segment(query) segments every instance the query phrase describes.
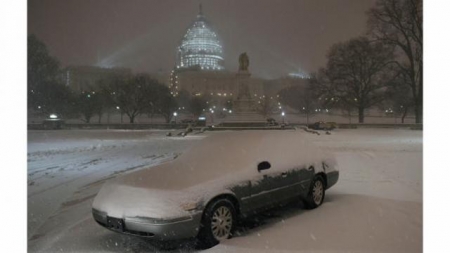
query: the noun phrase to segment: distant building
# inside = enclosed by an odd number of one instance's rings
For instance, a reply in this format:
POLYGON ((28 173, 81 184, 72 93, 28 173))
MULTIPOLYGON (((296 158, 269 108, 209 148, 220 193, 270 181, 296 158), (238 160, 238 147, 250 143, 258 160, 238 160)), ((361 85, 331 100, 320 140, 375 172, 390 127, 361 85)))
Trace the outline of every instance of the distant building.
MULTIPOLYGON (((223 48, 218 35, 214 30, 211 24, 206 20, 200 4, 199 13, 193 23, 187 30, 177 50, 177 58, 176 65, 169 77, 169 86, 173 95, 177 96, 183 89, 193 96, 207 96, 209 101, 213 101, 217 105, 229 103, 236 98, 238 85, 237 72, 232 72, 224 68, 223 48)), ((263 96, 264 92, 264 80, 257 78, 251 78, 249 82, 249 87, 251 95, 257 97, 263 96)))
POLYGON ((131 70, 124 68, 105 68, 90 66, 71 66, 64 69, 65 79, 65 84, 75 91, 79 92, 93 90, 97 89, 99 84, 99 80, 106 80, 110 77, 116 74, 131 74, 131 70))
POLYGON ((309 82, 310 78, 305 78, 290 74, 287 76, 276 79, 271 80, 267 80, 264 84, 264 93, 266 96, 273 97, 277 97, 278 93, 282 90, 289 87, 294 86, 307 86, 309 82))
POLYGON ((193 23, 187 30, 177 50, 177 69, 195 69, 216 71, 224 70, 223 63, 223 51, 222 46, 217 34, 213 29, 210 23, 206 19, 203 14, 201 3, 200 6, 199 13, 196 19, 193 23))
MULTIPOLYGON (((193 23, 189 27, 181 41, 180 45, 177 49, 177 58, 176 65, 169 75, 169 86, 173 95, 177 96, 183 89, 193 96, 206 96, 217 101, 226 101, 236 99, 237 91, 237 72, 226 70, 224 66, 223 48, 218 35, 214 30, 211 24, 205 18, 201 5, 200 6, 199 13, 193 23)), ((285 77, 273 80, 267 80, 251 77, 249 81, 249 88, 251 96, 257 99, 266 96, 276 98, 279 91, 284 88, 294 85, 303 85, 307 83, 309 76, 301 71, 297 73, 292 73, 285 77)))

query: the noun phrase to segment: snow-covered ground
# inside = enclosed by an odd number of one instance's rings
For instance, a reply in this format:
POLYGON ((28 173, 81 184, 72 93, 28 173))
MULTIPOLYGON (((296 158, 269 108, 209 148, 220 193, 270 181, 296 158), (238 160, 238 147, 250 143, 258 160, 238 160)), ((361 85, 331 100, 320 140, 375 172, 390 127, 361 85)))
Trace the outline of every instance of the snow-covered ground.
MULTIPOLYGON (((367 251, 374 252, 422 252, 422 131, 391 129, 334 130, 331 135, 311 135, 311 139, 319 146, 335 154, 341 173, 339 183, 328 191, 323 205, 317 209, 308 211, 295 204, 257 217, 259 221, 247 222, 238 227, 238 236, 206 251, 215 252, 296 252, 300 251, 311 252, 367 251)), ((94 197, 106 180, 172 159, 206 135, 193 135, 182 138, 164 136, 167 131, 81 130, 56 131, 28 131, 28 252, 145 252, 164 251, 147 240, 111 232, 97 225, 91 216, 91 205, 94 197)), ((190 241, 182 243, 175 251, 193 251, 190 241)))

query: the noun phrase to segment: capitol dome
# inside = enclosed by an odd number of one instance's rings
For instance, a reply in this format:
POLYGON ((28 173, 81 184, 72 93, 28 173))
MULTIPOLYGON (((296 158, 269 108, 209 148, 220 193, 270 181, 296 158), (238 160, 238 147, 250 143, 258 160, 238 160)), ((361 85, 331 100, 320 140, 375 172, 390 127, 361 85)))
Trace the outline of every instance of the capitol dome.
POLYGON ((223 53, 222 46, 216 33, 212 28, 208 21, 205 18, 202 12, 202 8, 200 4, 200 10, 196 19, 187 31, 182 40, 180 45, 177 50, 177 68, 181 69, 194 68, 198 68, 202 70, 223 70, 223 53))

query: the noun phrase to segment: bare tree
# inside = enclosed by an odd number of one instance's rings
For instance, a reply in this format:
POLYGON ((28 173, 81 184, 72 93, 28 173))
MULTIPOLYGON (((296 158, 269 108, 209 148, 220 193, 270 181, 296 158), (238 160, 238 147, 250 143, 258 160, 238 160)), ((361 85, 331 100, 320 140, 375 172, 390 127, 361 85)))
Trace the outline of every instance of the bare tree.
MULTIPOLYGON (((61 83, 56 81, 47 81, 40 84, 34 88, 33 92, 33 102, 40 111, 45 114, 56 113, 65 118, 69 118, 77 116, 78 114, 75 106, 76 102, 76 96, 72 90, 68 87, 61 83)), ((29 97, 29 102, 31 99, 29 97)))
POLYGON ((344 43, 340 43, 333 45, 327 56, 328 60, 326 68, 321 69, 313 82, 318 85, 323 94, 336 99, 348 107, 352 107, 358 110, 358 117, 359 123, 364 123, 364 118, 365 110, 379 103, 383 100, 385 87, 392 77, 392 48, 381 43, 371 42, 364 36, 359 38, 350 40, 344 43))
POLYGON ((167 124, 168 123, 169 123, 171 118, 173 114, 178 108, 178 104, 175 98, 170 93, 170 91, 168 87, 163 85, 159 85, 157 91, 157 95, 158 95, 155 101, 155 105, 158 113, 162 115, 165 119, 167 124))
POLYGON ((77 110, 80 112, 83 117, 83 121, 87 123, 90 123, 91 118, 100 111, 102 106, 103 107, 101 99, 99 94, 94 91, 84 91, 79 94, 78 94, 76 106, 77 110))
POLYGON ((405 118, 412 109, 414 109, 414 100, 410 91, 410 86, 406 83, 408 83, 408 78, 401 70, 399 74, 388 86, 386 92, 386 100, 384 104, 384 110, 389 109, 388 113, 392 113, 394 117, 401 117, 401 123, 404 123, 405 118))
POLYGON ((119 106, 121 112, 126 114, 130 118, 130 123, 134 123, 136 117, 142 113, 147 111, 152 105, 151 103, 156 101, 159 94, 159 87, 164 85, 158 83, 157 81, 146 74, 138 74, 131 76, 116 76, 110 80, 110 84, 107 86, 106 91, 113 103, 119 106))
POLYGON ((195 96, 190 100, 189 107, 190 112, 192 113, 195 119, 197 119, 207 107, 207 100, 203 97, 195 96))
POLYGON ((35 35, 29 35, 27 41, 27 70, 28 92, 28 106, 35 109, 43 103, 46 99, 45 94, 47 86, 58 85, 64 85, 60 82, 58 82, 58 75, 60 71, 60 68, 58 60, 50 55, 45 44, 38 39, 35 35))
POLYGON ((76 97, 73 91, 63 83, 60 77, 61 70, 58 60, 50 55, 45 44, 38 39, 35 35, 29 35, 27 41, 27 73, 28 95, 28 108, 32 111, 39 112, 43 114, 56 113, 67 118, 77 115, 74 108, 75 98, 76 97))
POLYGON ((318 98, 313 90, 311 84, 305 87, 301 86, 294 86, 288 87, 280 91, 279 95, 281 103, 288 106, 297 111, 297 112, 306 116, 306 123, 309 124, 309 118, 316 113, 316 110, 319 105, 318 102, 318 98))
POLYGON ((422 123, 423 113, 423 31, 422 0, 378 0, 375 7, 368 12, 369 18, 369 35, 373 38, 384 43, 395 46, 399 54, 397 58, 396 63, 406 77, 413 98, 416 123, 422 123))
POLYGON ((264 96, 263 98, 258 101, 258 105, 257 110, 260 114, 267 118, 277 107, 275 100, 271 99, 270 97, 264 96))

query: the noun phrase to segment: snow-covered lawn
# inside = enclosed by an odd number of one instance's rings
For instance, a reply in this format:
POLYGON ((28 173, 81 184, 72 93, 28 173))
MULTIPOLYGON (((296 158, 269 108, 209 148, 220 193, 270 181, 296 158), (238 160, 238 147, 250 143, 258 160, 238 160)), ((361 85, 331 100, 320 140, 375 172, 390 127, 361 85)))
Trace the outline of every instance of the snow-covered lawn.
MULTIPOLYGON (((259 252, 263 251, 286 252, 304 251, 308 252, 365 251, 422 252, 422 131, 391 129, 357 129, 353 130, 336 130, 330 135, 310 135, 317 145, 334 153, 338 162, 341 173, 339 182, 328 191, 323 205, 315 210, 308 211, 295 204, 260 216, 259 221, 247 222, 238 228, 238 236, 206 251, 215 252, 259 252)), ((206 135, 194 135, 181 138, 164 136, 167 131, 81 130, 59 131, 28 131, 28 252, 149 252, 161 250, 144 239, 110 232, 96 224, 92 217, 90 208, 94 197, 105 181, 120 174, 129 173, 176 157, 206 135)), ((192 251, 188 241, 175 251, 192 251)))

